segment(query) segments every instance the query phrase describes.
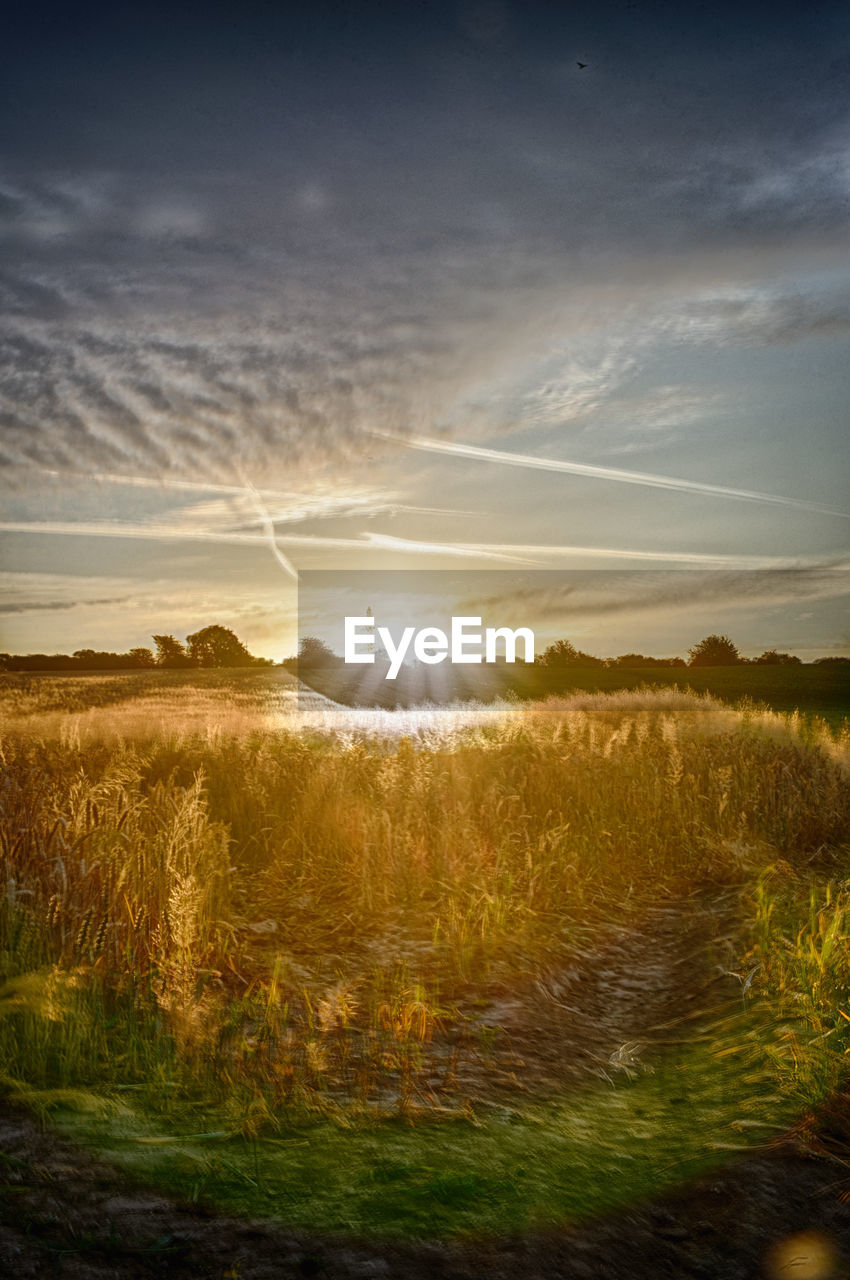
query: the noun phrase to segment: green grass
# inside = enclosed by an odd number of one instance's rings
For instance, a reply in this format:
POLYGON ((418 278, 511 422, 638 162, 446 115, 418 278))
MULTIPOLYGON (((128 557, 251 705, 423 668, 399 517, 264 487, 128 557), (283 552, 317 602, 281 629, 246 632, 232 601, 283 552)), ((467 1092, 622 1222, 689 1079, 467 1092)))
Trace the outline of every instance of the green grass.
POLYGON ((326 1123, 301 1126, 275 1140, 229 1137, 220 1114, 179 1112, 165 1125, 129 1112, 108 1115, 93 1122, 90 1113, 53 1112, 64 1132, 89 1145, 136 1176, 187 1200, 203 1200, 231 1213, 267 1217, 314 1231, 405 1237, 516 1232, 579 1220, 675 1185, 774 1137, 781 1121, 794 1113, 778 1102, 765 1061, 751 1041, 737 1046, 742 1052, 723 1057, 697 1046, 658 1062, 654 1072, 610 1083, 599 1082, 552 1103, 493 1108, 475 1119, 413 1126, 400 1122, 344 1128, 326 1123))

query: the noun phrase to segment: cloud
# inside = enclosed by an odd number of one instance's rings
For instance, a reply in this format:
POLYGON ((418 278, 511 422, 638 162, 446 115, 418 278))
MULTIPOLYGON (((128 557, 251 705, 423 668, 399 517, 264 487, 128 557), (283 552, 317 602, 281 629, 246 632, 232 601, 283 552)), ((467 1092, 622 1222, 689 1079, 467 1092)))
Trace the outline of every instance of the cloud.
POLYGON ((212 621, 233 627, 248 646, 269 641, 273 653, 286 643, 295 626, 295 593, 282 590, 279 580, 256 581, 238 573, 223 588, 222 583, 166 577, 141 578, 20 571, 0 572, 0 588, 8 605, 1 611, 3 637, 0 648, 16 652, 68 652, 81 647, 121 650, 140 644, 150 644, 153 632, 173 632, 181 637, 212 621))
POLYGON ((18 254, 0 251, 0 293, 8 319, 0 343, 0 461, 7 469, 34 467, 230 483, 242 472, 267 488, 346 459, 359 459, 376 447, 370 429, 417 436, 441 429, 469 432, 598 423, 613 412, 619 421, 639 364, 661 343, 777 343, 841 333, 849 322, 846 301, 818 290, 776 296, 762 287, 733 285, 737 263, 700 247, 697 257, 706 275, 726 272, 729 286, 677 279, 678 265, 659 259, 654 279, 611 282, 612 263, 581 264, 575 273, 549 242, 516 229, 511 241, 470 210, 468 224, 444 228, 435 209, 426 210, 439 229, 432 240, 397 226, 382 255, 358 219, 339 223, 315 245, 300 210, 257 244, 238 244, 229 233, 212 231, 199 241, 172 239, 154 244, 129 220, 74 247, 63 241, 33 250, 21 266, 18 254), (305 233, 312 249, 301 254, 286 245, 287 225, 296 243, 305 233))
POLYGON ((55 481, 73 483, 95 481, 98 486, 108 488, 114 486, 153 491, 162 496, 171 492, 223 495, 175 508, 162 518, 176 527, 211 523, 228 526, 254 522, 257 516, 255 494, 272 508, 267 512, 275 523, 296 523, 309 520, 365 514, 371 517, 382 514, 418 514, 448 516, 474 516, 481 513, 472 510, 407 504, 401 501, 399 495, 384 487, 363 487, 346 480, 342 483, 320 477, 311 479, 309 485, 287 491, 258 488, 248 479, 238 484, 223 484, 210 481, 100 473, 87 476, 83 473, 42 468, 41 474, 55 481))
POLYGON ((694 570, 578 572, 540 575, 547 580, 537 584, 532 574, 527 585, 511 589, 507 597, 476 595, 469 600, 469 607, 478 610, 505 604, 507 598, 514 613, 535 618, 540 625, 582 625, 589 620, 641 613, 656 613, 660 618, 666 613, 715 606, 721 616, 728 609, 749 608, 756 611, 808 601, 845 600, 850 594, 850 560, 839 563, 824 562, 792 567, 755 568, 742 571, 694 570))
POLYGON ((840 280, 809 291, 774 285, 731 286, 695 292, 692 297, 679 300, 675 305, 661 308, 655 320, 655 327, 659 333, 695 344, 739 345, 743 342, 758 346, 785 345, 813 337, 838 338, 850 329, 850 304, 843 287, 844 281, 840 280))
POLYGON ((629 351, 625 352, 626 342, 612 342, 610 335, 605 343, 608 349, 602 352, 595 361, 580 360, 563 350, 546 360, 550 370, 523 398, 521 413, 522 421, 529 426, 558 426, 588 417, 604 406, 636 365, 633 342, 629 351))
POLYGON ((8 94, 16 100, 0 187, 0 296, 8 322, 0 346, 0 461, 8 465, 232 481, 242 471, 259 489, 368 452, 370 428, 415 435, 596 422, 629 382, 653 342, 783 342, 844 332, 848 308, 818 281, 774 298, 746 280, 778 274, 810 253, 842 257, 848 192, 846 95, 827 24, 812 23, 789 39, 788 18, 774 16, 757 39, 723 40, 699 18, 692 26, 624 12, 603 22, 589 10, 558 16, 477 2, 422 21, 409 5, 392 35, 362 14, 357 24, 281 31, 270 12, 238 48, 212 12, 199 30, 145 23, 144 34, 95 23, 80 46, 69 29, 39 30, 27 57, 0 51, 8 94), (566 50, 577 26, 595 50, 590 70, 579 77, 566 50), (57 75, 65 39, 76 49, 78 76, 57 75), (819 68, 800 90, 799 64, 819 68))
MULTIPOLYGON (((469 383, 499 362, 507 300, 495 286, 506 273, 492 259, 493 244, 467 246, 459 258, 453 238, 416 245, 392 235, 379 254, 363 215, 322 230, 320 242, 309 247, 311 218, 299 204, 253 240, 250 228, 228 225, 220 234, 214 226, 235 216, 222 208, 220 190, 208 198, 219 207, 202 239, 170 236, 154 243, 127 212, 141 183, 124 175, 121 193, 94 207, 49 197, 66 222, 54 243, 37 236, 23 256, 10 235, 0 253, 0 293, 8 319, 0 344, 0 461, 7 465, 229 481, 243 469, 254 480, 285 477, 361 451, 369 423, 431 422, 447 414, 469 383), (487 278, 483 292, 467 288, 483 264, 487 278)), ((46 194, 15 189, 15 228, 44 211, 46 194)), ((265 216, 279 201, 273 183, 258 195, 265 216)))
POLYGON ((16 601, 0 602, 0 614, 7 615, 27 614, 35 612, 58 612, 71 610, 83 607, 101 607, 126 605, 132 597, 124 596, 108 596, 97 598, 88 598, 77 600, 62 599, 36 600, 23 598, 16 601))

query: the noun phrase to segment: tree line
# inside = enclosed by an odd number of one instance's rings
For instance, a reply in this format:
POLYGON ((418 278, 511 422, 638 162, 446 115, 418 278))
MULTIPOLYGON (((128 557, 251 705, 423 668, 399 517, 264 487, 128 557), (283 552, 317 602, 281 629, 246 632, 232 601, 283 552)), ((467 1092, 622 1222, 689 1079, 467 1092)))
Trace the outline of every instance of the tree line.
MULTIPOLYGON (((601 658, 579 651, 569 640, 559 640, 550 645, 537 660, 539 665, 555 668, 568 667, 705 667, 751 665, 802 665, 800 657, 771 648, 753 659, 743 656, 728 635, 710 634, 688 650, 688 662, 680 657, 656 658, 636 653, 629 653, 613 658, 601 658)), ((850 657, 822 657, 814 660, 816 664, 850 663, 850 657)))
POLYGON ((236 667, 266 667, 274 665, 272 660, 253 656, 230 628, 213 624, 187 636, 184 644, 169 634, 151 636, 157 648, 135 647, 124 653, 82 649, 71 654, 32 654, 24 655, 0 654, 0 670, 15 671, 45 671, 180 669, 236 667))
MULTIPOLYGON (((231 629, 213 624, 187 636, 184 644, 169 633, 151 636, 156 648, 135 647, 124 653, 83 649, 70 654, 38 654, 17 655, 0 652, 0 671, 21 671, 138 670, 249 667, 269 667, 275 665, 272 660, 253 656, 231 629)), ((771 649, 752 659, 742 656, 729 636, 713 634, 704 638, 689 650, 688 661, 679 656, 658 658, 634 652, 611 658, 603 658, 583 652, 566 639, 557 640, 535 659, 536 665, 551 668, 631 668, 752 665, 800 665, 802 660, 795 655, 771 649)), ((303 637, 298 656, 286 659, 281 665, 292 671, 340 664, 343 660, 322 641, 314 637, 303 637)), ((815 659, 815 664, 849 664, 850 657, 831 656, 815 659)))
MULTIPOLYGON (((556 640, 535 658, 535 665, 552 669, 571 668, 673 668, 744 665, 802 665, 800 657, 792 654, 771 649, 752 659, 743 656, 730 638, 725 635, 712 634, 704 638, 688 651, 688 661, 679 656, 658 658, 634 652, 611 658, 603 658, 581 651, 567 639, 556 640)), ((293 671, 340 665, 343 660, 323 641, 314 636, 302 637, 297 657, 286 659, 282 665, 293 671)), ((815 660, 815 664, 837 664, 850 663, 849 657, 822 657, 815 660)))

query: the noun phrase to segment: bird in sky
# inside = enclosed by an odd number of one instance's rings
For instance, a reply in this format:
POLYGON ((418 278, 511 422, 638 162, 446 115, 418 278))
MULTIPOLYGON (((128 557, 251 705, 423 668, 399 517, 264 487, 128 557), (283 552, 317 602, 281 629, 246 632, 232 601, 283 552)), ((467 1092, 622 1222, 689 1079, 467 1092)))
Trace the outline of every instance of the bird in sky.
POLYGON ((579 61, 578 60, 576 64, 579 69, 584 69, 589 65, 587 64, 579 61))

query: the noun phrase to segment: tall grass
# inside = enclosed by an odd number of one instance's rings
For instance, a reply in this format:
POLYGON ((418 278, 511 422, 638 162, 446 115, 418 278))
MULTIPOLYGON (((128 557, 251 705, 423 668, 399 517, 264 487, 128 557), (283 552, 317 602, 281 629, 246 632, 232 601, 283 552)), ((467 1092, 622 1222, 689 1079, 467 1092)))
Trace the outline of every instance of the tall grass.
MULTIPOLYGON (((51 1090, 103 1085, 139 1090, 162 1109, 177 1095, 206 1097, 226 1107, 245 1133, 274 1127, 307 1110, 345 1116, 467 1105, 455 1088, 462 1003, 498 984, 525 985, 664 897, 745 884, 778 860, 800 884, 837 869, 850 815, 845 741, 811 725, 757 711, 738 712, 676 690, 576 697, 522 709, 511 705, 377 714, 293 703, 293 688, 255 674, 252 681, 102 683, 103 701, 88 683, 70 711, 61 708, 62 681, 15 684, 7 698, 0 842, 0 1058, 8 1089, 51 1090)), ((787 957, 768 907, 754 897, 751 946, 761 989, 783 998, 797 980, 810 985, 816 1018, 837 1023, 844 986, 846 886, 841 882, 787 957)))

